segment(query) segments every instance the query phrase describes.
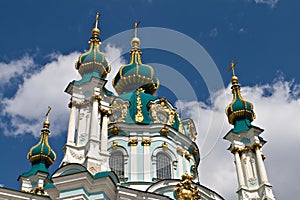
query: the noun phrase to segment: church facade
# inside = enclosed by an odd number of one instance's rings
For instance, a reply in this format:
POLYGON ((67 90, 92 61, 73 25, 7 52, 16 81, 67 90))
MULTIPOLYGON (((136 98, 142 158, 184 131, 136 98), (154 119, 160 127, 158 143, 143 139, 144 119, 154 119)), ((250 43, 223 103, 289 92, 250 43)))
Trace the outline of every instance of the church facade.
MULTIPOLYGON (((158 97, 154 95, 159 86, 159 82, 152 67, 142 63, 142 53, 140 49, 140 40, 137 36, 137 22, 135 26, 135 33, 131 42, 130 63, 119 67, 119 71, 112 82, 117 94, 113 93, 106 88, 107 81, 106 77, 111 68, 104 55, 100 50, 100 31, 98 27, 98 16, 89 41, 90 47, 88 51, 80 55, 75 67, 81 76, 81 80, 75 80, 69 83, 65 91, 71 98, 69 106, 70 113, 66 143, 64 149, 64 156, 59 167, 53 174, 49 174, 48 168, 56 161, 56 156, 49 143, 50 127, 49 115, 50 109, 47 113, 47 118, 44 122, 39 142, 31 148, 27 156, 32 165, 30 170, 20 175, 19 180, 21 184, 20 190, 14 190, 6 188, 0 188, 0 199, 54 199, 69 200, 74 199, 137 200, 141 199, 156 200, 172 199, 185 200, 218 200, 225 199, 216 192, 200 184, 198 168, 200 161, 199 147, 195 144, 197 133, 194 123, 191 119, 182 119, 174 106, 165 97, 158 97)), ((237 78, 234 73, 235 63, 232 63, 232 87, 233 99, 226 109, 229 123, 235 127, 223 137, 231 143, 229 149, 234 156, 238 182, 237 194, 239 200, 262 199, 274 200, 272 187, 268 180, 264 163, 264 156, 261 150, 266 141, 260 136, 263 130, 251 124, 255 117, 252 104, 242 98, 237 78)))

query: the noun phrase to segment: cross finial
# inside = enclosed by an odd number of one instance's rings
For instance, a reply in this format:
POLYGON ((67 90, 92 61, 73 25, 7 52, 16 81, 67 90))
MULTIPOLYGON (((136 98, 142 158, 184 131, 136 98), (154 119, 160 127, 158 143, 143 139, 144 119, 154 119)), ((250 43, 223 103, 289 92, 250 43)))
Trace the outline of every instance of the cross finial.
POLYGON ((231 61, 231 65, 228 69, 228 71, 232 71, 232 76, 236 76, 235 75, 234 69, 238 62, 231 61))
POLYGON ((138 26, 140 23, 140 21, 136 21, 134 24, 134 30, 133 28, 134 32, 134 37, 137 37, 137 30, 138 26))
POLYGON ((98 22, 101 15, 102 14, 98 13, 96 15, 95 23, 94 21, 95 28, 98 28, 98 22))
POLYGON ((51 109, 50 105, 49 107, 48 105, 48 110, 45 116, 46 116, 46 120, 48 121, 48 117, 50 113, 51 109))

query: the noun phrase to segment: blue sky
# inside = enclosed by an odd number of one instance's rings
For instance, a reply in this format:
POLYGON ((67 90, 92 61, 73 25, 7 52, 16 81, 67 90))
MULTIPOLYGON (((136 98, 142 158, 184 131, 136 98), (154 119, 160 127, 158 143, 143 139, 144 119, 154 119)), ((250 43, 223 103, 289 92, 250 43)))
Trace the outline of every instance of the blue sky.
MULTIPOLYGON (((189 62, 173 52, 148 48, 143 50, 143 62, 148 63, 159 63, 178 71, 191 86, 196 95, 195 99, 175 98, 179 95, 166 84, 159 90, 158 95, 165 96, 173 103, 180 107, 180 102, 186 102, 181 107, 182 115, 193 118, 198 123, 199 145, 212 144, 217 143, 213 150, 202 153, 205 157, 200 168, 201 183, 215 190, 228 199, 235 198, 236 180, 232 156, 226 149, 229 144, 220 139, 230 128, 224 118, 225 114, 224 109, 231 99, 229 84, 231 74, 227 70, 232 59, 239 62, 236 72, 244 89, 243 95, 253 102, 257 116, 256 123, 266 130, 264 135, 268 141, 264 151, 269 158, 266 162, 271 182, 274 186, 274 193, 280 198, 291 199, 297 189, 286 186, 296 184, 296 177, 300 176, 295 167, 300 161, 293 158, 285 148, 297 153, 300 149, 295 143, 300 140, 297 124, 297 115, 300 108, 299 89, 300 72, 298 60, 300 56, 300 3, 296 0, 220 0, 177 2, 172 1, 144 0, 119 1, 115 0, 107 1, 95 1, 0 1, 0 8, 0 70, 0 98, 0 148, 3 156, 0 177, 0 183, 6 187, 19 189, 17 179, 20 174, 30 169, 30 164, 26 157, 29 148, 37 142, 37 137, 42 126, 43 116, 49 104, 53 106, 51 144, 58 155, 58 160, 51 170, 57 169, 63 154, 62 150, 66 135, 68 110, 67 105, 69 97, 63 92, 69 81, 79 78, 73 66, 79 54, 88 48, 88 42, 96 11, 101 13, 100 23, 101 37, 103 41, 119 33, 131 29, 135 20, 141 20, 141 28, 151 27, 166 28, 179 32, 192 39, 203 47, 215 64, 221 76, 225 89, 215 94, 213 100, 209 101, 209 95, 206 83, 189 62), (199 107, 200 113, 193 112, 189 107, 199 107), (231 186, 221 187, 229 182, 231 186), (222 95, 227 97, 222 100, 222 95)), ((128 61, 128 54, 123 47, 111 42, 100 47, 112 58, 121 57, 112 64, 116 72, 119 65, 128 61)), ((167 74, 156 74, 163 83, 167 74)), ((197 55, 197 49, 190 49, 189 55, 197 55)), ((147 39, 148 35, 140 35, 143 49, 143 38, 147 39)), ((185 41, 179 41, 170 39, 185 46, 185 41)), ((123 43, 128 48, 130 44, 129 40, 123 43)), ((161 70, 158 65, 153 64, 154 69, 161 70)), ((167 38, 157 38, 158 42, 167 38)))

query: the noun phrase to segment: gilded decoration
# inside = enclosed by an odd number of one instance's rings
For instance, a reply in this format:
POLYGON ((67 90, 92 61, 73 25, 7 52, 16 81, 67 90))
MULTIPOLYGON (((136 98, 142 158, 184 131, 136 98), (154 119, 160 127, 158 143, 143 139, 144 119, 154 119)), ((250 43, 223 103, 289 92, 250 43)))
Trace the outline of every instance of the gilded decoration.
POLYGON ((192 157, 189 152, 185 152, 185 157, 189 162, 192 157))
POLYGON ((142 145, 145 146, 150 146, 152 141, 151 140, 150 138, 143 138, 142 141, 142 145))
POLYGON ((163 142, 162 145, 163 150, 167 150, 168 148, 168 144, 165 142, 163 142))
POLYGON ((131 146, 137 146, 138 142, 138 138, 131 138, 129 139, 128 140, 128 144, 131 146))
POLYGON ((194 141, 196 141, 196 134, 197 136, 196 129, 194 123, 190 120, 188 120, 187 131, 188 129, 188 136, 194 141))
POLYGON ((114 135, 118 135, 120 129, 119 126, 114 125, 111 129, 111 131, 114 135))
POLYGON ((182 180, 176 185, 175 192, 176 195, 178 200, 198 200, 201 198, 200 193, 197 187, 198 186, 193 186, 192 177, 186 173, 182 175, 182 180))
POLYGON ((113 147, 111 148, 117 148, 118 146, 118 142, 114 141, 111 146, 113 147))
POLYGON ((179 124, 179 132, 183 133, 184 132, 183 127, 180 116, 179 115, 176 111, 165 98, 162 98, 150 103, 150 115, 154 123, 160 123, 170 125, 168 126, 173 126, 175 122, 175 116, 177 117, 179 124))
POLYGON ((129 104, 128 102, 124 102, 116 100, 115 100, 112 105, 112 115, 110 117, 111 122, 125 122, 125 121, 127 114, 127 110, 129 106, 129 104))
POLYGON ((166 136, 169 132, 169 128, 166 126, 164 126, 160 131, 162 135, 166 136))
POLYGON ((141 123, 144 119, 144 117, 142 111, 142 104, 140 96, 140 92, 144 92, 139 89, 136 93, 136 100, 137 108, 137 112, 135 116, 135 121, 141 123))
POLYGON ((196 147, 195 146, 193 153, 195 155, 197 155, 199 151, 200 150, 196 147))

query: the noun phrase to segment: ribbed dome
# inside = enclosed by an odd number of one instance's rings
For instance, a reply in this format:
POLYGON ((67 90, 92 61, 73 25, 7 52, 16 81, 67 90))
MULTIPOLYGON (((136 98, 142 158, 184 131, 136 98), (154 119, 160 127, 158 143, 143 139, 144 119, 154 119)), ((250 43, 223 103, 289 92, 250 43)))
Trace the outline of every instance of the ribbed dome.
POLYGON ((90 45, 90 47, 88 51, 79 56, 78 60, 75 65, 76 68, 82 76, 85 74, 93 73, 94 72, 98 73, 101 78, 105 79, 107 75, 111 70, 111 68, 106 59, 104 53, 100 52, 100 41, 99 34, 100 36, 100 31, 99 29, 95 27, 92 31, 92 36, 89 41, 90 45))
POLYGON ((56 155, 55 153, 50 146, 48 142, 48 137, 50 134, 49 128, 50 124, 50 123, 47 119, 44 123, 43 129, 41 130, 41 134, 40 141, 36 145, 31 148, 28 154, 28 158, 32 164, 45 163, 47 168, 51 165, 53 164, 53 163, 56 159, 56 155))
POLYGON ((238 78, 235 76, 233 76, 232 79, 232 87, 231 87, 233 95, 233 99, 231 103, 227 106, 226 110, 226 114, 228 118, 229 123, 233 125, 235 125, 236 121, 243 120, 249 120, 249 123, 253 121, 255 119, 255 115, 253 109, 253 104, 243 99, 240 93, 240 87, 238 83, 238 78))
POLYGON ((119 95, 137 90, 139 88, 143 88, 146 93, 150 94, 154 94, 157 89, 158 89, 159 85, 159 80, 155 77, 153 68, 149 65, 142 64, 141 57, 142 52, 139 48, 140 41, 138 37, 134 37, 131 42, 132 46, 132 50, 130 52, 130 63, 126 65, 121 66, 119 71, 113 80, 112 84, 116 91, 119 95))

